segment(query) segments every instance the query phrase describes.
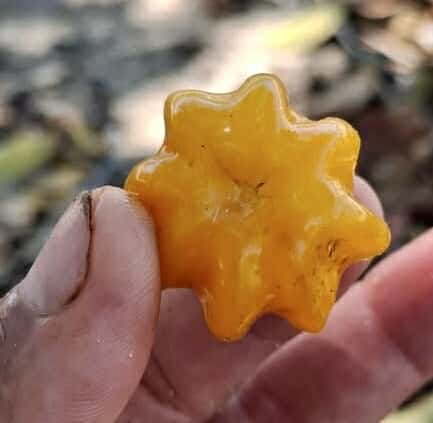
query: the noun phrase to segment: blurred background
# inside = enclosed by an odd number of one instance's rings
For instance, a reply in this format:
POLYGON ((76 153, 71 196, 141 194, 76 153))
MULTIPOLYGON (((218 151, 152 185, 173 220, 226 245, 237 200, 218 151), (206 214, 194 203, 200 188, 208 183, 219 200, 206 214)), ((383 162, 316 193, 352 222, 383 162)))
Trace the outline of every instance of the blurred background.
MULTIPOLYGON (((312 118, 334 115, 348 120, 360 131, 363 142, 358 172, 369 180, 381 196, 393 234, 393 250, 433 225, 433 24, 433 5, 431 1, 373 0, 336 2, 277 0, 0 0, 0 293, 4 293, 24 276, 57 219, 74 196, 81 190, 107 184, 121 186, 132 164, 157 150, 164 136, 162 109, 166 95, 176 89, 193 88, 219 92, 237 88, 247 76, 259 72, 275 72, 287 85, 291 101, 298 111, 312 118)), ((388 423, 411 422, 433 422, 433 384, 429 384, 384 421, 388 423)))

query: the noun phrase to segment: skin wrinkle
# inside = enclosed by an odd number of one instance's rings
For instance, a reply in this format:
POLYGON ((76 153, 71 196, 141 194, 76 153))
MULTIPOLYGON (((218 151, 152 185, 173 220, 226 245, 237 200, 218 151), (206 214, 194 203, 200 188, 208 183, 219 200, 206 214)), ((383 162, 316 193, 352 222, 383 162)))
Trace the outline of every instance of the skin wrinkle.
POLYGON ((124 411, 115 423, 142 423, 146 422, 183 423, 194 423, 190 417, 168 408, 154 399, 148 389, 144 385, 140 384, 124 411), (155 416, 159 416, 156 420, 155 416), (142 416, 145 415, 146 419, 142 416))
MULTIPOLYGON (((353 360, 351 356, 343 349, 335 348, 330 344, 323 343, 322 350, 322 354, 326 354, 338 359, 337 361, 344 361, 344 365, 340 368, 336 367, 336 373, 332 373, 332 378, 339 379, 350 376, 350 381, 342 386, 325 383, 319 385, 319 391, 314 387, 310 387, 310 394, 312 399, 323 396, 323 400, 316 404, 313 399, 310 403, 308 397, 309 390, 301 382, 297 392, 304 392, 304 396, 305 400, 294 404, 290 398, 287 404, 278 396, 277 400, 272 394, 267 397, 276 404, 277 416, 291 416, 294 421, 316 422, 320 418, 323 423, 333 423, 346 421, 346 417, 352 413, 352 423, 360 421, 356 416, 363 416, 362 423, 377 421, 366 418, 366 410, 362 409, 364 404, 359 402, 359 396, 363 397, 362 392, 362 387, 372 384, 374 378, 369 369, 357 360, 353 360), (334 397, 336 390, 342 389, 344 392, 348 384, 349 387, 355 387, 355 395, 346 395, 345 402, 336 401, 334 397)), ((266 383, 259 387, 259 394, 266 390, 266 383)), ((246 407, 254 407, 254 401, 249 400, 246 407)), ((268 420, 263 418, 264 414, 261 414, 262 419, 258 419, 257 422, 263 422, 268 420)), ((365 403, 368 403, 368 399, 364 399, 365 403)), ((246 409, 245 404, 241 404, 246 409)), ((278 418, 274 421, 279 421, 278 418)))
MULTIPOLYGON (((407 313, 412 313, 412 319, 416 320, 419 328, 425 327, 429 328, 433 327, 433 317, 423 318, 428 315, 424 310, 430 310, 433 305, 432 297, 433 285, 433 273, 429 265, 431 261, 431 255, 424 252, 433 249, 433 242, 430 240, 429 247, 420 252, 421 257, 426 256, 425 260, 421 259, 418 268, 413 271, 415 280, 413 291, 408 293, 403 300, 395 298, 394 302, 389 302, 390 294, 388 285, 380 283, 382 275, 383 263, 379 264, 371 273, 370 277, 371 281, 369 294, 367 299, 369 306, 375 315, 382 315, 382 318, 377 318, 383 334, 400 352, 418 373, 427 379, 433 376, 433 367, 431 363, 425 366, 417 356, 422 349, 429 348, 429 337, 414 337, 413 332, 408 325, 407 320, 402 317, 407 313)), ((431 230, 414 243, 421 246, 423 238, 433 240, 433 230, 431 230)), ((392 275, 396 280, 396 284, 404 284, 398 272, 392 275)))
POLYGON ((255 423, 262 422, 264 419, 256 420, 254 416, 255 412, 254 406, 260 406, 260 414, 272 418, 272 420, 267 420, 267 423, 277 423, 277 421, 271 417, 279 415, 283 416, 287 423, 297 420, 287 419, 291 415, 291 410, 288 410, 281 401, 275 399, 273 393, 267 389, 266 385, 264 383, 261 387, 259 395, 256 404, 248 403, 245 403, 240 395, 238 402, 240 414, 246 418, 248 423, 255 423))
POLYGON ((3 322, 0 316, 0 344, 4 343, 6 339, 7 335, 6 334, 6 330, 3 322))
POLYGON ((12 294, 12 292, 9 292, 4 298, 0 299, 0 332, 1 330, 0 344, 3 344, 6 340, 7 336, 6 325, 6 321, 8 314, 8 300, 12 294))
POLYGON ((176 403, 175 399, 178 394, 176 388, 171 381, 164 369, 156 354, 152 352, 144 377, 142 379, 141 384, 148 389, 153 398, 160 403, 168 405, 175 411, 182 411, 176 403), (158 389, 158 383, 154 379, 159 379, 164 386, 158 389), (153 367, 157 373, 149 374, 149 373, 153 367), (164 396, 161 392, 166 390, 168 394, 164 396))
MULTIPOLYGON (((272 389, 269 389, 267 381, 257 384, 248 392, 247 396, 240 395, 236 405, 240 408, 241 412, 247 416, 250 422, 259 423, 265 422, 274 423, 279 422, 281 417, 290 418, 289 422, 296 422, 300 421, 307 422, 315 422, 318 415, 307 414, 309 395, 314 396, 317 392, 315 391, 316 387, 308 384, 308 381, 297 380, 295 382, 299 390, 304 391, 304 402, 298 402, 297 407, 292 407, 291 401, 286 402, 280 395, 275 395, 272 389)), ((359 366, 359 362, 348 359, 349 355, 343 350, 331 344, 321 341, 321 360, 328 358, 332 360, 335 357, 341 355, 343 360, 347 363, 354 381, 365 380, 367 373, 364 367, 359 366)), ((322 418, 321 423, 325 423, 338 422, 336 415, 330 417, 328 414, 329 410, 317 410, 322 418)), ((332 410, 336 414, 336 410, 332 410)))
POLYGON ((394 336, 390 332, 387 328, 383 318, 380 317, 379 314, 373 305, 371 300, 367 300, 367 306, 370 310, 375 320, 376 324, 379 329, 383 339, 385 339, 392 349, 396 351, 396 353, 402 357, 404 362, 411 368, 416 378, 420 381, 425 380, 425 383, 432 375, 428 375, 425 370, 422 366, 412 354, 404 347, 403 343, 398 341, 398 339, 394 336))
MULTIPOLYGON (((390 361, 400 363, 400 371, 405 377, 399 381, 398 397, 393 396, 393 398, 387 400, 388 404, 388 410, 384 411, 385 398, 382 399, 382 414, 378 418, 384 417, 386 413, 391 412, 395 405, 400 403, 405 400, 408 396, 432 376, 427 374, 418 364, 405 350, 402 345, 397 342, 385 329, 384 320, 374 308, 368 298, 368 290, 372 288, 371 284, 365 287, 364 295, 366 308, 368 309, 373 320, 375 329, 378 333, 377 338, 380 339, 384 346, 383 348, 387 351, 389 356, 391 356, 390 361)), ((374 367, 369 370, 374 373, 374 367)))
MULTIPOLYGON (((375 297, 380 297, 380 295, 374 295, 376 292, 372 291, 368 299, 368 304, 376 318, 377 323, 381 330, 383 336, 404 359, 417 375, 420 380, 427 381, 433 374, 433 368, 429 372, 417 358, 413 351, 411 351, 406 339, 401 339, 401 334, 393 329, 390 324, 386 322, 387 315, 381 318, 379 316, 378 307, 377 302, 381 300, 375 297)), ((417 309, 417 304, 412 304, 413 309, 417 309)), ((433 286, 433 277, 431 286, 433 286)))
POLYGON ((5 335, 7 335, 0 349, 0 368, 5 367, 6 369, 10 366, 6 365, 11 362, 14 358, 27 339, 35 323, 35 316, 32 309, 22 302, 17 295, 16 288, 14 288, 5 298, 0 304, 0 313, 2 320, 2 324, 5 335))
MULTIPOLYGON (((5 345, 7 337, 6 325, 7 321, 6 321, 8 314, 9 303, 8 298, 13 295, 13 291, 7 294, 4 298, 0 300, 0 318, 1 332, 2 336, 0 341, 1 345, 0 352, 0 377, 2 381, 7 380, 8 369, 10 369, 10 357, 4 353, 5 345)), ((0 383, 0 411, 5 413, 8 421, 12 422, 13 417, 12 414, 13 413, 12 400, 10 396, 11 387, 5 383, 0 383)))
POLYGON ((0 306, 0 313, 5 333, 8 334, 0 349, 0 416, 7 416, 7 423, 13 423, 16 421, 15 414, 15 405, 20 392, 19 386, 20 378, 15 377, 19 370, 19 358, 25 354, 27 347, 27 342, 34 332, 36 323, 34 310, 18 298, 17 286, 2 299, 0 306))
POLYGON ((166 405, 170 406, 174 411, 175 409, 171 403, 167 403, 156 390, 152 387, 151 386, 148 380, 144 380, 140 383, 140 387, 138 389, 140 388, 144 389, 151 398, 152 400, 153 401, 161 406, 166 406, 166 405))
POLYGON ((190 417, 183 413, 174 403, 174 401, 167 402, 161 395, 161 394, 156 391, 152 388, 148 382, 142 381, 138 389, 143 389, 148 395, 150 400, 154 402, 156 405, 169 411, 175 415, 177 419, 180 419, 180 421, 190 421, 190 417))
MULTIPOLYGON (((241 414, 246 414, 250 422, 279 422, 281 417, 291 416, 294 421, 316 421, 317 416, 312 415, 308 410, 308 404, 302 404, 298 403, 294 408, 290 400, 286 403, 283 397, 268 389, 269 380, 263 380, 255 385, 252 391, 248 392, 247 397, 241 395, 236 404, 241 414), (309 415, 308 420, 304 420, 306 415, 309 415), (257 414, 261 417, 256 419, 257 414), (271 415, 275 418, 270 419, 271 415)), ((336 356, 340 355, 343 357, 337 361, 344 363, 348 369, 342 373, 340 368, 336 368, 338 372, 334 377, 342 376, 349 373, 354 377, 351 387, 357 385, 361 387, 368 384, 372 384, 373 389, 378 382, 375 378, 374 372, 374 368, 369 369, 361 364, 360 360, 353 357, 350 349, 329 343, 324 339, 317 338, 308 340, 312 343, 317 342, 321 344, 320 348, 315 349, 321 351, 321 360, 323 360, 323 356, 326 351, 330 349, 329 356, 333 361, 336 356), (349 363, 349 367, 345 364, 349 363)), ((338 414, 339 406, 335 403, 335 410, 330 410, 326 408, 326 400, 325 403, 316 408, 320 413, 324 422, 337 422, 341 421, 341 414, 338 414)), ((309 388, 301 383, 298 390, 303 392, 305 398, 308 398, 309 388)), ((394 351, 393 346, 386 348, 386 350, 394 351)), ((315 392, 313 387, 311 394, 313 397, 315 392)), ((376 321, 371 324, 376 328, 376 321)), ((344 408, 340 413, 345 414, 344 408)), ((329 401, 331 405, 336 401, 329 401)), ((393 362, 397 358, 393 356, 393 362)), ((313 363, 313 369, 317 366, 313 363)), ((374 335, 375 335, 381 336, 381 333, 374 335)), ((405 357, 402 361, 406 362, 405 357)), ((407 374, 407 368, 404 373, 407 374)), ((415 380, 418 379, 416 374, 415 380)), ((327 382, 324 387, 326 388, 327 382)))
POLYGON ((170 379, 161 362, 158 358, 155 352, 152 352, 145 374, 140 384, 144 387, 153 400, 161 406, 168 406, 172 412, 178 413, 180 418, 190 418, 186 409, 182 405, 182 399, 179 395, 176 387, 170 379), (154 380, 155 378, 159 378, 165 386, 158 388, 158 382, 154 380), (148 373, 152 368, 153 364, 158 375, 148 373), (162 391, 166 391, 164 396, 162 391), (178 401, 175 401, 177 397, 178 401))

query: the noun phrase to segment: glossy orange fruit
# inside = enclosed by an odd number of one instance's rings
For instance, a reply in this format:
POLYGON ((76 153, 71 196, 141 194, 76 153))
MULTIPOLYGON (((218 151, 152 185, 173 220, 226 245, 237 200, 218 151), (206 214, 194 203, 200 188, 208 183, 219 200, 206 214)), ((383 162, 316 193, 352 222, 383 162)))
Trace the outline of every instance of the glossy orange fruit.
POLYGON ((165 107, 166 135, 162 149, 153 157, 140 163, 131 172, 124 187, 152 212, 156 224, 163 287, 189 287, 198 294, 209 330, 220 340, 236 340, 243 336, 258 317, 266 313, 276 314, 285 318, 298 329, 318 332, 324 325, 335 300, 341 274, 351 263, 382 253, 390 243, 390 233, 386 224, 356 201, 352 195, 354 171, 361 142, 356 131, 345 121, 335 118, 312 121, 295 113, 290 106, 284 86, 275 76, 263 74, 251 77, 236 91, 226 94, 214 94, 197 91, 181 91, 168 96, 165 107))

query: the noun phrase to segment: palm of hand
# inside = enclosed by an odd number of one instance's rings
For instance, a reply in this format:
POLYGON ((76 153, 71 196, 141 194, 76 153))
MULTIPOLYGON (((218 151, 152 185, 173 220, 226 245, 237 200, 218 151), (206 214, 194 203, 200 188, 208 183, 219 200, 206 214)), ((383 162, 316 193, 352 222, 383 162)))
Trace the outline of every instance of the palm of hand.
POLYGON ((203 421, 211 419, 231 396, 236 394, 239 387, 257 368, 261 362, 296 333, 284 320, 270 316, 261 319, 242 341, 234 343, 222 343, 214 339, 209 333, 201 315, 202 311, 194 295, 188 290, 167 291, 164 295, 161 306, 161 315, 153 351, 145 374, 131 401, 119 419, 118 423, 149 421, 164 423, 168 422, 203 421))

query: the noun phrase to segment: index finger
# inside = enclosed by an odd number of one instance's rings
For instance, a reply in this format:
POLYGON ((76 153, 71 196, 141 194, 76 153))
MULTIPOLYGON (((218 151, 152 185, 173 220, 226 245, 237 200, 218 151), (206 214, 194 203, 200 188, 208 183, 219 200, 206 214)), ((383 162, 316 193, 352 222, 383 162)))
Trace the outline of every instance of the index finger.
POLYGON ((318 335, 301 335, 268 358, 240 394, 231 403, 223 415, 223 422, 241 421, 270 422, 291 421, 314 422, 347 422, 358 423, 377 422, 410 394, 433 376, 433 229, 385 260, 367 275, 365 282, 348 292, 337 305, 324 331, 318 335))

